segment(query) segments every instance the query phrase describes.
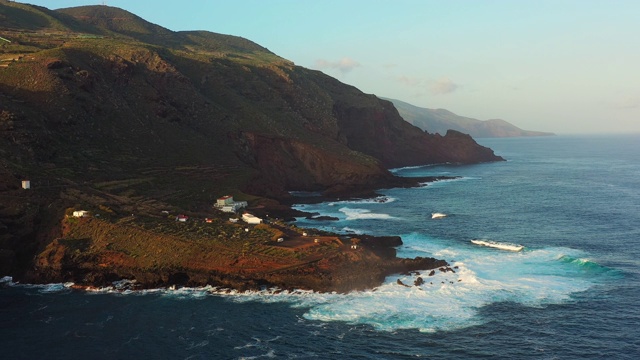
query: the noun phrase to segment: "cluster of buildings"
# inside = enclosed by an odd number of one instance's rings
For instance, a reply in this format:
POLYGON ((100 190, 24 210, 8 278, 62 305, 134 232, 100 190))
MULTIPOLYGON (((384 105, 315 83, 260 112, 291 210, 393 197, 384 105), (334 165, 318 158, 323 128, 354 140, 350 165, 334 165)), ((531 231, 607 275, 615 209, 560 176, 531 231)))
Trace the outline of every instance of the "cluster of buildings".
MULTIPOLYGON (((248 203, 245 201, 234 201, 233 197, 229 195, 217 199, 216 203, 213 207, 223 212, 231 213, 235 213, 242 209, 247 207, 248 203)), ((248 224, 259 224, 263 223, 263 219, 249 213, 244 212, 241 217, 242 221, 248 224)), ((89 211, 83 210, 74 211, 72 215, 74 217, 89 217, 90 215, 89 211)), ((186 222, 190 219, 188 215, 180 214, 175 217, 175 221, 180 222, 186 222)), ((209 223, 213 222, 213 219, 205 218, 205 222, 209 223)), ((235 218, 230 218, 230 222, 236 222, 239 220, 235 218)), ((29 185, 27 180, 26 188, 23 181, 23 188, 28 189, 29 185)), ((169 214, 169 211, 162 211, 163 214, 169 214)))
MULTIPOLYGON (((235 201, 231 195, 227 195, 217 199, 217 200, 213 207, 223 212, 232 213, 236 213, 240 210, 247 207, 249 204, 245 201, 235 201)), ((251 214, 246 212, 242 214, 242 220, 248 224, 259 224, 263 222, 262 219, 251 214)), ((185 215, 179 215, 174 219, 179 222, 186 222, 189 218, 185 215)), ((237 222, 239 219, 233 218, 228 219, 232 222, 237 222)), ((213 219, 206 218, 204 222, 213 222, 213 219)))
POLYGON ((214 207, 219 210, 223 212, 234 213, 243 208, 246 208, 249 204, 245 201, 235 201, 231 195, 227 195, 217 199, 217 201, 214 207))
MULTIPOLYGON (((227 195, 217 199, 216 203, 213 207, 223 212, 231 213, 235 213, 242 209, 247 207, 248 203, 245 201, 235 201, 231 195, 227 195)), ((263 222, 263 220, 249 213, 242 213, 242 220, 249 224, 259 224, 263 222)))

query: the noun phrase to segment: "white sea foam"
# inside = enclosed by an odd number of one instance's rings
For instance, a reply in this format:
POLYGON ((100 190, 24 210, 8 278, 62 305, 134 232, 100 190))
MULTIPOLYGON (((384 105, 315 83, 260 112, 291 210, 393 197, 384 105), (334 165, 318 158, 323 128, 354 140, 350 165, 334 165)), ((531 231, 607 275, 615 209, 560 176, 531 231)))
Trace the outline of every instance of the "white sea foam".
POLYGON ((585 290, 594 285, 591 273, 587 273, 581 261, 567 260, 568 253, 576 259, 583 259, 580 251, 563 248, 547 248, 516 253, 479 251, 476 247, 464 243, 450 244, 443 240, 431 239, 415 233, 403 237, 406 244, 399 249, 399 255, 432 256, 448 259, 454 272, 435 270, 434 276, 429 276, 429 271, 423 271, 419 274, 389 276, 383 285, 371 290, 346 294, 322 294, 306 291, 284 292, 263 291, 234 294, 229 297, 232 301, 289 302, 292 306, 308 309, 303 318, 320 321, 338 321, 356 324, 368 324, 379 330, 389 331, 412 328, 427 332, 457 329, 482 323, 483 319, 478 314, 478 308, 498 302, 507 301, 537 307, 564 302, 571 299, 571 294, 585 290), (413 284, 420 276, 425 282, 418 286, 413 284), (582 276, 576 276, 576 272, 583 272, 582 276), (407 286, 399 285, 398 280, 407 286))
POLYGON ((176 289, 172 288, 167 289, 163 291, 163 296, 169 297, 177 299, 202 299, 217 291, 217 288, 210 286, 206 286, 204 287, 197 287, 193 288, 185 287, 176 289))
POLYGON ((384 220, 393 219, 397 219, 389 214, 381 213, 374 213, 367 209, 363 209, 343 207, 338 210, 346 215, 346 220, 354 220, 373 219, 384 220))
MULTIPOLYGON (((479 308, 493 303, 507 301, 535 307, 564 302, 571 299, 571 294, 585 290, 594 285, 591 273, 584 273, 584 266, 579 265, 580 261, 566 261, 566 254, 581 255, 580 251, 563 248, 548 248, 517 253, 498 253, 484 252, 466 244, 449 244, 441 240, 435 240, 416 234, 405 236, 405 245, 400 250, 400 255, 409 253, 413 256, 432 256, 449 259, 454 272, 436 270, 434 276, 428 276, 429 272, 424 271, 420 274, 389 276, 383 285, 374 290, 344 294, 279 294, 277 298, 269 301, 290 301, 297 306, 309 308, 304 317, 311 320, 328 321, 343 321, 349 323, 370 325, 378 329, 392 331, 397 329, 414 328, 427 332, 458 329, 484 322, 477 313, 479 308), (419 275, 426 282, 418 286, 413 285, 419 275), (397 284, 398 279, 409 287, 397 284), (578 271, 584 276, 575 276, 578 271)), ((255 300, 265 295, 245 295, 245 300, 255 300)))
MULTIPOLYGON (((484 322, 478 311, 481 307, 506 301, 528 306, 538 307, 570 301, 572 294, 585 290, 594 285, 602 267, 579 250, 556 247, 532 249, 517 253, 509 252, 487 251, 465 241, 455 242, 448 240, 430 238, 417 233, 403 236, 404 245, 397 250, 400 257, 431 256, 448 260, 453 271, 444 272, 437 269, 429 276, 430 271, 401 275, 389 276, 382 285, 375 289, 346 294, 328 293, 316 293, 312 291, 283 291, 273 288, 243 292, 209 286, 193 288, 138 290, 122 289, 128 281, 117 282, 118 286, 111 286, 98 291, 128 296, 156 294, 177 299, 201 299, 210 296, 219 296, 234 302, 288 303, 293 307, 304 309, 303 319, 326 322, 337 321, 355 324, 366 324, 383 331, 393 331, 399 329, 417 329, 424 332, 453 330, 480 324, 484 322), (419 276, 425 283, 416 285, 419 276)), ((49 284, 38 288, 46 292, 64 291, 70 284, 49 284)), ((7 277, 0 279, 6 284, 13 280, 7 277)))
POLYGON ((340 230, 345 233, 363 234, 365 232, 362 230, 356 229, 348 227, 344 227, 340 230))
MULTIPOLYGON (((528 248, 520 252, 495 251, 471 244, 467 239, 458 241, 434 238, 418 233, 403 235, 404 245, 398 248, 398 256, 405 257, 428 256, 448 260, 453 271, 435 271, 433 276, 429 276, 430 271, 423 271, 419 274, 389 276, 382 285, 375 289, 346 294, 328 293, 317 293, 310 291, 283 291, 276 289, 242 292, 209 286, 194 288, 162 289, 130 291, 131 282, 123 281, 97 291, 127 296, 156 294, 177 299, 201 299, 210 296, 219 296, 233 302, 285 303, 304 310, 303 319, 324 322, 337 321, 355 324, 365 324, 384 331, 393 331, 399 329, 418 329, 423 332, 446 331, 481 324, 485 321, 478 310, 483 307, 500 302, 511 302, 524 306, 539 307, 571 301, 572 294, 586 290, 600 281, 607 270, 581 250, 558 247, 528 248), (424 280, 423 284, 415 285, 419 276, 424 280)), ((340 209, 348 218, 351 213, 357 216, 365 215, 388 219, 388 215, 371 213, 367 210, 344 207, 340 209)), ((64 291, 70 284, 51 284, 39 287, 46 292, 64 291)), ((0 282, 12 284, 12 278, 3 277, 0 282)))
POLYGON ((349 200, 345 200, 334 202, 336 204, 384 204, 393 202, 397 200, 396 198, 387 196, 378 196, 378 197, 363 199, 349 200))
POLYGON ((420 183, 421 187, 424 188, 431 188, 435 187, 444 186, 450 183, 455 182, 474 180, 477 180, 481 178, 477 177, 470 177, 466 176, 464 177, 459 177, 451 179, 443 179, 431 182, 426 182, 420 183))
MULTIPOLYGON (((337 321, 355 324, 365 324, 384 331, 393 331, 399 329, 418 329, 425 332, 460 329, 485 322, 478 311, 481 307, 500 302, 510 302, 526 306, 539 307, 571 301, 572 294, 583 291, 596 284, 603 268, 583 252, 575 249, 557 247, 533 248, 518 252, 493 251, 471 244, 466 240, 455 241, 428 237, 419 233, 411 233, 403 236, 404 245, 398 248, 398 255, 402 257, 428 256, 448 260, 453 271, 444 272, 436 269, 433 275, 429 276, 430 271, 401 275, 389 276, 382 285, 375 289, 346 294, 328 293, 316 293, 312 291, 283 291, 273 288, 244 292, 208 286, 195 288, 162 289, 133 291, 129 289, 131 282, 122 281, 98 291, 119 294, 123 296, 156 294, 177 299, 201 299, 211 296, 219 296, 233 302, 286 303, 293 307, 304 309, 303 319, 324 322, 337 321), (417 283, 418 276, 425 281, 421 284, 417 283)), ((41 288, 45 291, 63 291, 69 284, 52 284, 41 288)), ((12 279, 3 277, 2 282, 9 283, 12 279)))
POLYGON ((64 292, 69 291, 74 284, 73 282, 61 283, 39 284, 20 284, 11 282, 10 285, 17 286, 34 289, 41 293, 53 293, 64 292))
POLYGON ((342 206, 352 204, 386 204, 394 202, 398 199, 390 196, 377 196, 377 197, 361 199, 356 199, 340 200, 334 201, 324 204, 296 204, 292 206, 295 209, 306 211, 318 211, 317 208, 325 206, 342 206))
POLYGON ((260 349, 267 352, 261 355, 246 357, 239 357, 239 359, 243 359, 250 360, 248 359, 269 358, 275 358, 276 356, 275 351, 271 348, 269 343, 280 339, 280 335, 276 337, 271 339, 263 340, 259 338, 255 337, 252 338, 253 342, 248 343, 242 346, 238 346, 234 347, 234 350, 255 349, 260 349))
POLYGON ((415 166, 408 166, 404 167, 396 168, 389 169, 390 172, 395 173, 402 172, 402 171, 419 169, 424 168, 428 168, 434 166, 432 165, 419 165, 415 166))

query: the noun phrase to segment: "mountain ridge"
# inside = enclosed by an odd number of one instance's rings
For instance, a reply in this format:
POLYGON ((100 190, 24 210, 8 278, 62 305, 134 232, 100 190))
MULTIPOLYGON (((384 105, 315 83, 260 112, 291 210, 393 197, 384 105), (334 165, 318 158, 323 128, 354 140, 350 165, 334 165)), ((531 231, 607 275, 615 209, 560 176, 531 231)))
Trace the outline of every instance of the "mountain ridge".
POLYGON ((504 120, 500 119, 479 120, 474 118, 466 117, 458 115, 446 109, 432 109, 419 107, 403 101, 395 99, 383 98, 392 102, 404 119, 413 125, 430 132, 444 134, 450 129, 466 133, 475 138, 496 137, 548 136, 554 135, 553 133, 547 132, 524 130, 504 120))

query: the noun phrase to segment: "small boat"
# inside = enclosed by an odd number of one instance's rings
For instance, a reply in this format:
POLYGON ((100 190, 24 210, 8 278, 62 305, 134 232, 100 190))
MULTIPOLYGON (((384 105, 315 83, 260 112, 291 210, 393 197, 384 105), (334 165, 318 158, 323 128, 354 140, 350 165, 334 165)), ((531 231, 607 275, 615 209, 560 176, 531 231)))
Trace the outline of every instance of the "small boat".
POLYGON ((507 243, 503 243, 487 240, 473 239, 475 240, 471 240, 471 243, 484 246, 491 247, 503 250, 513 251, 516 252, 520 251, 525 247, 522 245, 513 244, 507 243))
POLYGON ((436 212, 434 213, 432 213, 431 216, 432 219, 437 219, 447 217, 447 214, 436 212))

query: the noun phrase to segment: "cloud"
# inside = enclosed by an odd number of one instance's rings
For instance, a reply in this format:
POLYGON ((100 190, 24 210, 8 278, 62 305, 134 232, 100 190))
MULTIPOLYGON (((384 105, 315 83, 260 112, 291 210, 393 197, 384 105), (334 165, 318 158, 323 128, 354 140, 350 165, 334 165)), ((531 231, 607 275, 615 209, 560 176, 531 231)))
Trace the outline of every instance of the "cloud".
POLYGON ((428 89, 432 95, 442 95, 451 93, 457 90, 460 86, 447 77, 444 77, 437 80, 428 80, 422 79, 418 77, 404 76, 396 77, 396 81, 403 85, 407 87, 416 88, 428 89))
POLYGON ((344 75, 351 71, 357 67, 361 66, 360 63, 348 57, 344 57, 337 61, 330 61, 322 59, 316 60, 316 67, 319 69, 334 69, 340 71, 344 75))
POLYGON ((422 82, 422 80, 417 78, 409 77, 405 76, 401 76, 397 78, 397 81, 405 85, 410 87, 414 87, 419 86, 422 82))
POLYGON ((433 82, 430 87, 431 93, 434 95, 442 95, 451 93, 455 91, 459 88, 459 85, 455 84, 450 78, 444 77, 433 82))
POLYGON ((619 102, 618 107, 624 109, 635 109, 640 108, 640 97, 628 97, 623 99, 619 102))

